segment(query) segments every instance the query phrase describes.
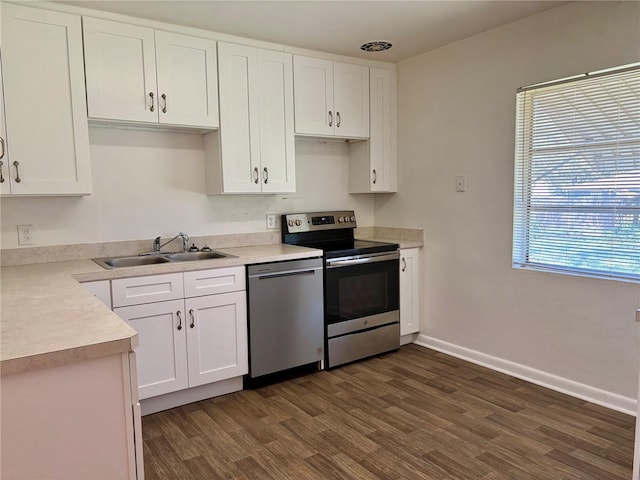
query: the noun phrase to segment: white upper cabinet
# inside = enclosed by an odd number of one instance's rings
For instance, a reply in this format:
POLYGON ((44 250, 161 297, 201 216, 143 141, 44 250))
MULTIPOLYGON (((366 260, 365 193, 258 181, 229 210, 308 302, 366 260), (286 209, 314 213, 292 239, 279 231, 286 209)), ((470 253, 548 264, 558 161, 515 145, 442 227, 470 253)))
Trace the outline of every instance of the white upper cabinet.
POLYGON ((90 118, 118 121, 156 123, 169 125, 218 128, 216 59, 216 43, 210 40, 154 30, 150 28, 93 18, 84 17, 84 31, 88 110, 90 118))
POLYGON ((158 92, 160 97, 158 102, 160 123, 179 125, 191 125, 217 128, 219 124, 218 115, 218 99, 216 42, 210 40, 160 31, 155 31, 158 92))
POLYGON ((350 193, 397 192, 396 124, 396 71, 371 68, 370 73, 370 137, 368 142, 355 142, 350 145, 350 193))
POLYGON ((329 61, 315 58, 295 55, 294 60, 295 117, 295 134, 319 136, 334 136, 346 138, 369 138, 369 69, 366 67, 329 61))
POLYGON ((262 180, 262 191, 271 193, 286 192, 295 192, 295 146, 294 125, 292 55, 285 53, 266 50, 258 50, 258 90, 261 170, 262 180))
POLYGON ((334 103, 335 111, 335 135, 352 138, 369 138, 369 68, 355 65, 334 62, 334 103))
POLYGON ((2 71, 4 91, 4 112, 1 131, 0 154, 4 153, 1 170, 2 174, 1 193, 16 195, 85 195, 91 193, 91 177, 84 79, 81 16, 8 4, 2 4, 2 71))
POLYGON ((295 129, 297 134, 304 134, 330 136, 334 135, 334 126, 335 122, 333 96, 333 62, 309 57, 294 56, 295 107, 295 129))
POLYGON ((208 149, 208 193, 256 193, 295 192, 295 165, 294 142, 292 63, 290 54, 219 42, 220 132, 219 144, 208 149))

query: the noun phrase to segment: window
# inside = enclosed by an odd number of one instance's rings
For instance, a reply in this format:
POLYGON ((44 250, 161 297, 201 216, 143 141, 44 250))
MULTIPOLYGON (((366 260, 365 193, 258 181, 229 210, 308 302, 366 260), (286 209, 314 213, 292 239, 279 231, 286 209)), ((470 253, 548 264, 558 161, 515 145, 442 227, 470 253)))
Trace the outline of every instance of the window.
POLYGON ((513 268, 526 268, 636 281, 640 281, 640 65, 628 68, 583 75, 579 77, 518 89, 517 100, 513 258, 513 268))

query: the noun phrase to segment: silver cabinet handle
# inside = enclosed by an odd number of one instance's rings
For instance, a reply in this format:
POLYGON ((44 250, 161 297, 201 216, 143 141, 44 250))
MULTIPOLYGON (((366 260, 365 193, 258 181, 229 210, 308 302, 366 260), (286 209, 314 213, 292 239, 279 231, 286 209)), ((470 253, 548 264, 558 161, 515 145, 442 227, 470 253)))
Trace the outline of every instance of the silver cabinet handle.
POLYGON ((330 127, 333 126, 333 114, 331 110, 327 113, 329 114, 329 124, 328 124, 330 127))
POLYGON ((161 97, 163 101, 163 105, 162 112, 165 113, 167 112, 167 107, 166 94, 163 93, 161 96, 161 97))
POLYGON ((19 163, 18 161, 14 161, 13 164, 16 170, 16 174, 15 181, 16 183, 20 183, 21 181, 21 179, 19 175, 19 163))
POLYGON ((155 111, 154 94, 153 92, 149 92, 149 94, 148 94, 151 100, 151 102, 150 111, 153 112, 155 111))
POLYGON ((179 309, 176 313, 177 316, 179 320, 179 323, 177 327, 177 330, 181 330, 182 328, 182 319, 181 312, 179 309))
POLYGON ((340 112, 336 112, 336 118, 337 120, 336 127, 340 127, 341 123, 341 119, 340 112))
POLYGON ((195 323, 194 310, 192 309, 190 309, 189 312, 191 319, 190 328, 194 328, 195 327, 195 323))
POLYGON ((373 178, 372 183, 375 184, 376 184, 377 180, 377 174, 376 169, 373 169, 373 178))
POLYGON ((407 263, 406 265, 406 260, 403 256, 402 261, 402 272, 405 272, 406 271, 407 263))
POLYGON ((4 183, 5 180, 2 173, 2 168, 4 164, 4 162, 0 161, 0 183, 4 183))
POLYGON ((264 180, 264 184, 267 184, 269 179, 268 172, 268 171, 267 167, 264 167, 263 171, 264 175, 263 174, 264 180))
POLYGON ((640 322, 640 309, 637 309, 636 312, 636 322, 640 322))
POLYGON ((254 183, 257 184, 259 183, 259 171, 258 167, 254 167, 254 183))
POLYGON ((6 152, 5 151, 5 142, 4 138, 0 137, 0 143, 2 148, 1 152, 2 152, 0 155, 0 159, 4 158, 6 152))

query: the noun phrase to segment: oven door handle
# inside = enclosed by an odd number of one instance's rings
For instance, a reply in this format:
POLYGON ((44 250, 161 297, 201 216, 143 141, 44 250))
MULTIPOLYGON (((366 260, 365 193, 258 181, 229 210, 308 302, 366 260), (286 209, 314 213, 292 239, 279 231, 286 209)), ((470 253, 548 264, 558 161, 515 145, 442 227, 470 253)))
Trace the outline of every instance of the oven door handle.
POLYGON ((371 256, 353 257, 342 259, 331 260, 327 260, 327 269, 343 267, 371 263, 395 260, 399 259, 399 252, 394 252, 394 253, 382 255, 371 256))

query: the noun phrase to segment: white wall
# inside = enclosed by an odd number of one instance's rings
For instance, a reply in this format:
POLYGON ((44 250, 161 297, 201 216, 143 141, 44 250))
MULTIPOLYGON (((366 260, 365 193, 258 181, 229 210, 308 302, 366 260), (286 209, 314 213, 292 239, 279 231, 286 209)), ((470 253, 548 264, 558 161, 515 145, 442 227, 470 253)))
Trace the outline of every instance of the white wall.
POLYGON ((201 136, 196 134, 91 128, 90 134, 93 186, 93 195, 85 197, 33 198, 2 198, 1 203, 2 248, 18 247, 16 224, 33 224, 36 245, 54 245, 142 239, 174 235, 180 230, 194 236, 266 231, 265 214, 332 209, 355 209, 359 225, 373 225, 373 199, 371 195, 349 195, 348 190, 348 152, 346 143, 323 143, 311 140, 296 141, 297 193, 284 195, 239 195, 205 196, 204 154, 201 136))
POLYGON ((635 309, 640 307, 640 286, 634 284, 516 270, 511 269, 515 92, 517 87, 640 60, 640 2, 575 2, 398 63, 398 113, 399 193, 375 198, 375 223, 381 225, 423 228, 425 232, 424 279, 424 313, 421 334, 635 399, 638 374, 638 341, 634 319, 635 309), (455 175, 467 175, 467 192, 455 193, 455 175))

